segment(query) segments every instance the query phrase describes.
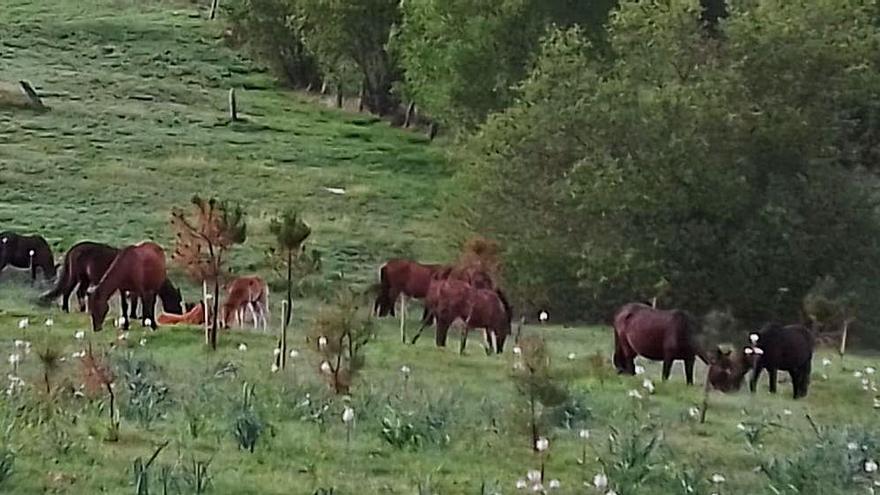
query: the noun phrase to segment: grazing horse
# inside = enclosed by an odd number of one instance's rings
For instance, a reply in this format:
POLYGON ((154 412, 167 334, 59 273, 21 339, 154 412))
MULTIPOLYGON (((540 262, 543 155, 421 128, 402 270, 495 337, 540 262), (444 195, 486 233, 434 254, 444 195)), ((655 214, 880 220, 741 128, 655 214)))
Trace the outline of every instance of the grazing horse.
MULTIPOLYGON (((122 248, 98 283, 88 289, 88 302, 94 331, 100 331, 109 308, 108 303, 110 296, 117 291, 128 291, 132 297, 141 299, 144 303, 144 318, 149 320, 150 325, 155 331, 157 324, 154 314, 156 297, 161 287, 166 281, 166 267, 164 250, 156 243, 146 241, 138 244, 122 248)), ((125 298, 122 298, 123 314, 127 314, 125 298)), ((123 330, 128 330, 128 320, 124 319, 123 330)))
POLYGON ((269 292, 267 283, 260 276, 247 276, 234 279, 226 285, 227 295, 222 307, 222 321, 226 327, 230 327, 234 317, 239 326, 243 326, 246 310, 250 310, 253 320, 254 329, 260 324, 263 330, 267 329, 269 314, 269 306, 268 302, 269 292))
POLYGON ((441 347, 445 346, 449 327, 458 319, 464 322, 460 349, 460 353, 464 352, 468 332, 473 329, 482 328, 485 332, 485 337, 489 352, 501 353, 506 339, 511 331, 511 322, 512 314, 505 300, 499 295, 499 291, 482 288, 476 288, 467 282, 450 277, 451 269, 447 268, 433 275, 425 302, 428 312, 412 342, 416 342, 424 328, 434 320, 437 327, 435 338, 436 345, 441 347))
MULTIPOLYGON (((66 252, 54 287, 40 296, 42 301, 49 301, 61 296, 62 311, 69 312, 69 299, 75 288, 80 311, 85 311, 85 300, 89 286, 100 281, 118 254, 119 249, 105 244, 87 241, 83 241, 74 245, 66 252)), ((182 297, 179 291, 167 278, 158 293, 165 311, 179 314, 183 312, 181 305, 182 297)), ((131 303, 130 318, 136 318, 138 302, 135 298, 131 303)), ((125 300, 126 294, 121 292, 120 297, 125 300)), ((128 302, 123 302, 124 308, 128 302)))
POLYGON ((753 342, 751 348, 747 348, 743 351, 754 369, 750 382, 750 389, 754 394, 761 372, 766 368, 768 372, 770 393, 776 393, 777 375, 778 370, 786 371, 791 375, 793 390, 793 398, 798 399, 807 395, 810 379, 812 358, 814 347, 814 339, 811 332, 805 326, 798 324, 783 326, 777 323, 768 323, 757 333, 757 342, 753 342))
POLYGON ((54 278, 56 274, 56 269, 51 249, 43 237, 37 235, 31 236, 24 236, 11 232, 2 232, 0 236, 0 272, 8 265, 23 269, 30 269, 32 282, 36 280, 37 267, 41 269, 46 280, 54 278))
POLYGON ((427 294, 432 275, 444 266, 436 264, 424 264, 405 259, 392 259, 385 263, 379 270, 380 285, 378 294, 374 304, 374 313, 381 317, 389 315, 395 316, 395 305, 398 298, 402 295, 417 299, 424 299, 427 294))
POLYGON ((619 373, 635 374, 634 357, 642 356, 648 359, 663 361, 662 377, 664 381, 668 379, 674 359, 680 359, 684 361, 687 384, 693 384, 694 359, 698 357, 708 364, 708 360, 701 351, 695 339, 698 327, 693 317, 681 310, 658 310, 642 303, 630 303, 621 307, 614 315, 614 323, 615 349, 613 361, 619 373))

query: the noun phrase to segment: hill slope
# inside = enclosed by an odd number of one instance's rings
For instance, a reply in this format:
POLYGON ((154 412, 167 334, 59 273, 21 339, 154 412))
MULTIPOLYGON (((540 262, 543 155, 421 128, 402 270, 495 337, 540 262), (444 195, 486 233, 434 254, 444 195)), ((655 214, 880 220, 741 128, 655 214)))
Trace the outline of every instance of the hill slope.
POLYGON ((313 242, 324 252, 326 271, 364 282, 380 260, 396 253, 433 257, 441 255, 428 227, 435 214, 433 199, 437 185, 446 178, 439 150, 429 147, 421 135, 400 132, 369 116, 335 112, 276 87, 270 77, 223 43, 221 22, 208 23, 187 3, 90 0, 74 2, 20 1, 0 11, 0 76, 7 94, 17 92, 17 80, 29 80, 52 110, 46 114, 0 107, 0 229, 40 232, 58 249, 85 238, 117 244, 151 238, 169 242, 168 211, 174 205, 186 205, 194 193, 241 201, 250 215, 250 239, 234 263, 239 271, 261 270, 267 245, 266 217, 287 206, 298 205, 314 228, 313 242), (235 86, 244 122, 227 122, 227 91, 235 86), (323 187, 345 188, 346 195, 332 195, 323 187))

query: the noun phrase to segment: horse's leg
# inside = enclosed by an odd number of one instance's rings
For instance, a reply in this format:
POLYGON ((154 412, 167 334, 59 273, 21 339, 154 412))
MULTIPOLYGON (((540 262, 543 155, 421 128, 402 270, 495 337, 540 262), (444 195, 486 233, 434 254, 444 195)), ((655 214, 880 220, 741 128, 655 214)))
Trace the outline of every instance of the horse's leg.
POLYGON ((406 294, 401 294, 400 299, 401 299, 400 324, 401 342, 406 344, 406 316, 407 302, 407 298, 406 294))
POLYGON ((685 359, 684 360, 685 374, 686 380, 687 385, 693 385, 693 379, 695 359, 697 359, 693 356, 690 357, 685 359))
MULTIPOLYGON (((142 301, 140 296, 133 293, 129 293, 130 300, 130 304, 129 319, 134 320, 138 320, 138 311, 139 303, 142 309, 141 313, 145 313, 145 312, 143 308, 147 305, 142 301)), ((142 316, 146 317, 146 315, 144 314, 142 316)))
POLYGON ((768 368, 769 382, 769 389, 771 393, 775 394, 777 391, 777 368, 768 368))
POLYGON ((468 324, 466 323, 462 325, 462 334, 460 348, 460 355, 463 355, 466 345, 467 337, 470 329, 468 324))
POLYGON ((436 329, 435 338, 435 342, 437 346, 441 347, 445 347, 448 330, 451 323, 445 320, 435 316, 436 329))
POLYGON ((756 386, 763 369, 763 366, 760 362, 756 367, 752 375, 749 386, 750 386, 750 390, 753 394, 756 390, 756 386))
POLYGON ((155 331, 158 327, 155 316, 156 294, 154 293, 145 293, 141 295, 142 301, 142 310, 144 321, 149 320, 149 325, 151 329, 155 331))
POLYGON ((247 305, 247 310, 249 310, 251 314, 253 327, 254 330, 257 330, 258 326, 257 316, 253 301, 249 301, 247 305))
POLYGON ((124 291, 119 291, 119 295, 120 301, 121 311, 123 322, 121 326, 121 330, 125 331, 129 330, 128 304, 127 297, 124 291))
POLYGON ((663 361, 662 370, 662 381, 668 381, 673 363, 673 359, 665 357, 663 361))

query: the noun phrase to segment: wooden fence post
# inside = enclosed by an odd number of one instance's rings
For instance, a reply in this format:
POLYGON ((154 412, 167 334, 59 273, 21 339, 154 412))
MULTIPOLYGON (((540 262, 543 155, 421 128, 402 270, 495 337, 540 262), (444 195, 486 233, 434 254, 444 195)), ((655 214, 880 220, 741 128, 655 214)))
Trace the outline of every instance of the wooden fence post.
POLYGON ((212 2, 209 19, 214 20, 216 16, 219 6, 219 0, 212 0, 212 2))
POLYGON ((342 85, 338 83, 337 87, 336 100, 336 107, 338 108, 342 108, 343 106, 343 100, 342 85))
POLYGON ((280 346, 281 352, 279 366, 281 370, 285 370, 287 359, 287 319, 286 315, 289 310, 286 299, 282 303, 282 309, 281 313, 282 323, 280 346))
POLYGON ((28 99, 30 103, 33 107, 42 110, 46 109, 41 99, 31 85, 27 81, 21 80, 19 82, 22 90, 25 95, 28 99))
POLYGON ((232 122, 238 121, 237 98, 236 100, 235 88, 230 88, 229 93, 228 99, 229 109, 229 117, 232 122))
POLYGON ((366 93, 366 89, 364 84, 362 84, 359 93, 358 108, 358 112, 363 112, 365 107, 366 93))
POLYGON ((400 319, 401 317, 400 326, 401 340, 405 345, 406 341, 406 313, 407 303, 406 294, 401 294, 401 298, 400 319))

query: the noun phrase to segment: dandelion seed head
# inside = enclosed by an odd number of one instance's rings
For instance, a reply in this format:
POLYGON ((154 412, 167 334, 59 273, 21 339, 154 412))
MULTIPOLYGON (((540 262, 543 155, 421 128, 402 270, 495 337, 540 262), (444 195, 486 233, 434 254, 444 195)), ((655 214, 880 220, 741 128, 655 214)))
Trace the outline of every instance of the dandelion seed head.
POLYGON ((240 343, 238 346, 238 350, 242 352, 246 352, 248 350, 248 346, 244 343, 240 343))
POLYGON ((594 487, 600 490, 604 490, 608 485, 608 478, 604 473, 600 473, 595 475, 593 479, 593 483, 594 487))
POLYGON ((712 483, 719 484, 724 483, 726 480, 724 476, 718 473, 716 473, 711 476, 711 479, 712 483))
POLYGON ((590 431, 586 429, 581 429, 579 432, 579 436, 581 439, 588 440, 590 437, 590 431))
POLYGON ((536 445, 535 443, 536 448, 539 452, 543 452, 547 450, 549 447, 549 440, 545 437, 540 437, 540 438, 536 440, 536 445))

